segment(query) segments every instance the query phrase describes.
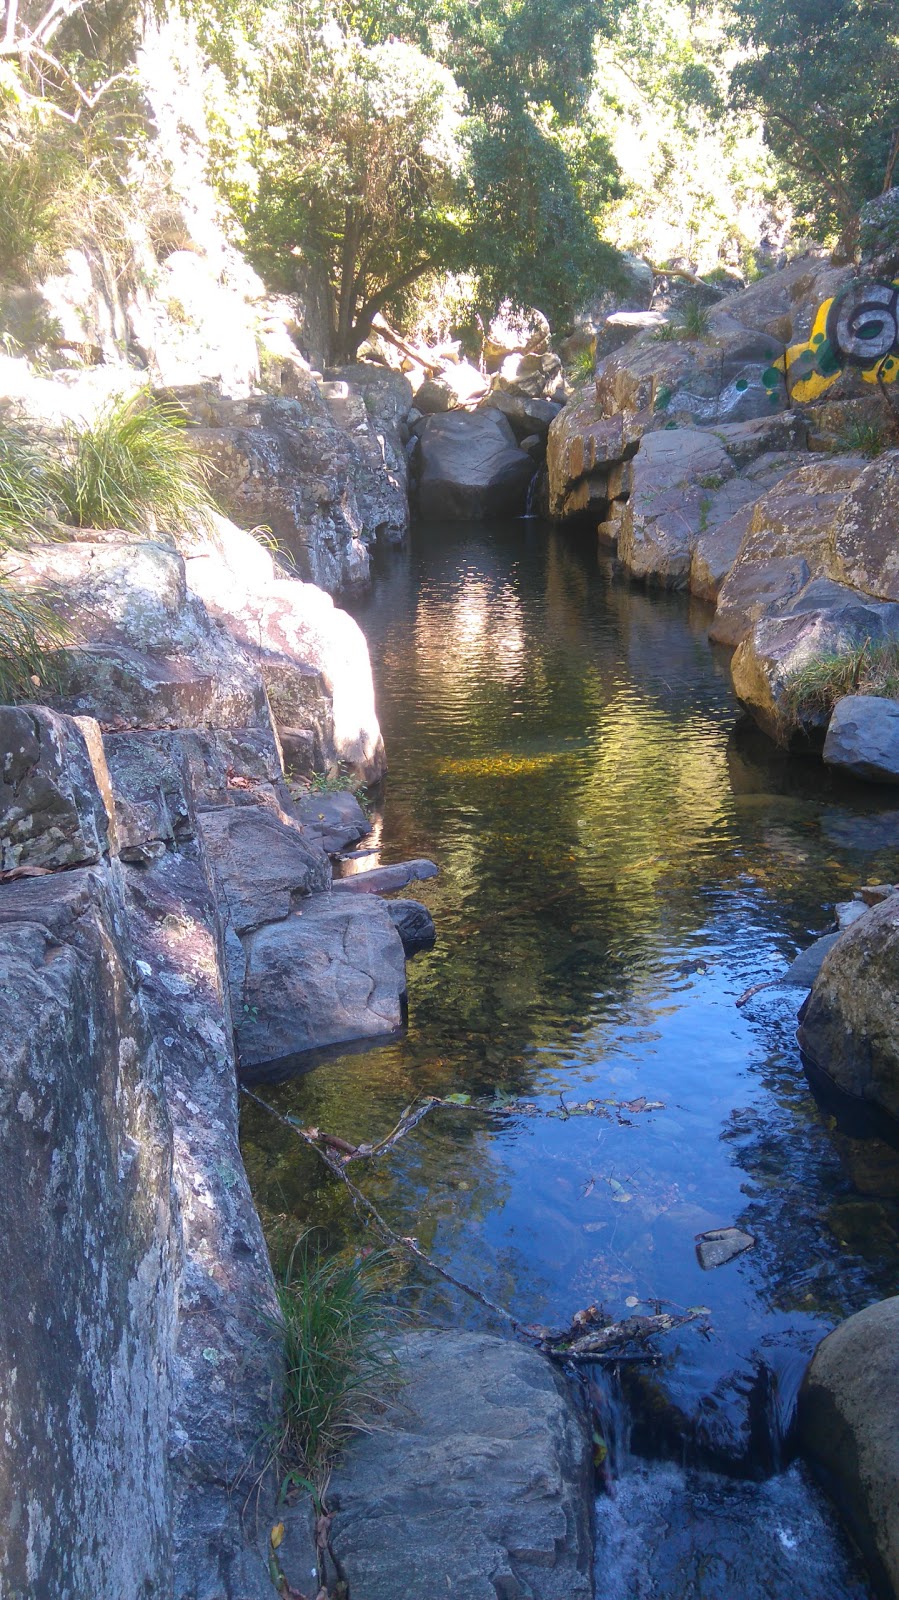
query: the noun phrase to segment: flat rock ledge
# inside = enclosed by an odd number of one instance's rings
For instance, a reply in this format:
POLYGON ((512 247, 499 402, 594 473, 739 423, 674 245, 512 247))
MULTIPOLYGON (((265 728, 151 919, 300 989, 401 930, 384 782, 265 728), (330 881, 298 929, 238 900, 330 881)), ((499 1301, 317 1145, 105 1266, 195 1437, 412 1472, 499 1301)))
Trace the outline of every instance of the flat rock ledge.
POLYGON ((520 1600, 593 1600, 593 1478, 589 1438, 565 1382, 542 1356, 514 1343, 487 1335, 429 1330, 410 1333, 399 1353, 404 1384, 383 1427, 354 1441, 331 1481, 328 1504, 333 1511, 332 1544, 354 1600, 520 1600))
POLYGON ((819 1345, 804 1382, 799 1403, 800 1437, 804 1451, 817 1463, 847 1515, 858 1540, 882 1584, 884 1594, 899 1596, 899 1432, 895 1423, 899 1410, 899 1296, 870 1306, 845 1321, 819 1345))

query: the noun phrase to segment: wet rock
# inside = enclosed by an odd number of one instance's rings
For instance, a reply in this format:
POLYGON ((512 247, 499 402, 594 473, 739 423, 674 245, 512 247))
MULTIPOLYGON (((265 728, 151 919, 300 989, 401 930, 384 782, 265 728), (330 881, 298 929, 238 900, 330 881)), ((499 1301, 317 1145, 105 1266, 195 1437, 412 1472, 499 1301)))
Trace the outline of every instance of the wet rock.
POLYGON ((279 817, 257 805, 202 811, 199 826, 234 930, 240 935, 265 923, 288 918, 297 898, 330 888, 330 866, 318 842, 307 838, 300 826, 283 815, 279 817))
POLYGON ((333 887, 336 892, 340 891, 354 895, 386 894, 402 888, 412 881, 423 881, 437 876, 439 870, 435 864, 425 859, 418 859, 389 865, 351 874, 335 880, 333 887))
POLYGON ((0 707, 0 872, 22 867, 58 868, 97 863, 115 844, 111 791, 99 730, 91 720, 65 717, 39 706, 0 707))
POLYGON ((844 1322, 823 1340, 814 1356, 800 1395, 799 1417, 801 1444, 834 1486, 864 1552, 893 1593, 899 1593, 899 1438, 895 1424, 899 1395, 899 1305, 898 1297, 869 1306, 844 1322))
POLYGON ((376 1433, 355 1438, 331 1480, 334 1548, 355 1600, 394 1600, 397 1595, 477 1600, 529 1595, 534 1600, 592 1600, 592 1470, 587 1432, 562 1380, 541 1356, 514 1343, 478 1334, 429 1331, 409 1335, 400 1351, 404 1384, 397 1406, 376 1433))
POLYGON ((871 1102, 899 1119, 899 896, 894 896, 866 911, 840 938, 826 959, 800 1015, 799 1042, 804 1052, 840 1089, 871 1102))
POLYGON ((845 902, 838 902, 834 908, 838 926, 841 931, 849 927, 862 916, 866 913, 867 907, 860 901, 855 899, 845 902))
POLYGON ((868 781, 899 784, 899 700, 877 696, 847 695, 837 703, 828 726, 823 755, 826 763, 868 781))
POLYGON ((700 1266, 705 1270, 710 1270, 726 1264, 755 1245, 754 1236, 735 1226, 710 1230, 696 1237, 696 1251, 700 1266))
POLYGON ((840 936, 836 932, 822 936, 794 959, 783 976, 777 981, 783 985, 807 990, 811 988, 820 971, 823 961, 840 936))
POLYGON ((505 417, 494 409, 472 413, 454 412, 427 418, 422 428, 418 508, 421 516, 456 521, 520 514, 524 511, 527 490, 533 474, 533 462, 518 448, 512 428, 505 417))
POLYGON ((422 951, 431 949, 436 941, 436 928, 430 912, 424 905, 413 900, 403 899, 395 899, 387 902, 387 908, 401 938, 405 955, 411 957, 422 951))
POLYGON ((374 897, 318 894, 309 897, 283 921, 268 924, 248 933, 242 941, 246 964, 242 992, 232 997, 239 1054, 243 1069, 258 1067, 305 1050, 393 1033, 403 1025, 406 987, 403 946, 385 904, 374 897))

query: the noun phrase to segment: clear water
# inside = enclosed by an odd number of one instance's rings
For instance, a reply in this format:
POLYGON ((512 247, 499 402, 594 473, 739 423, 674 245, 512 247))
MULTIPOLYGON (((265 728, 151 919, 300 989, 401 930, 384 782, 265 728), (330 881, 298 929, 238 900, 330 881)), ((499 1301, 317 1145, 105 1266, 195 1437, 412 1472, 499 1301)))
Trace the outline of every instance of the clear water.
MULTIPOLYGON (((891 1146, 813 1097, 795 1046, 796 991, 768 989, 740 1010, 735 1001, 831 924, 833 905, 863 882, 899 877, 899 803, 886 792, 836 782, 818 762, 785 758, 740 723, 725 660, 707 646, 707 608, 625 585, 597 552, 530 520, 507 526, 417 529, 410 550, 392 555, 356 612, 371 645, 390 769, 369 864, 430 855, 442 876, 415 889, 435 914, 439 945, 410 964, 408 1034, 367 1052, 343 1054, 265 1090, 278 1108, 354 1141, 383 1135, 417 1094, 470 1093, 475 1106, 434 1112, 386 1158, 354 1173, 394 1227, 522 1318, 560 1326, 593 1301, 617 1318, 638 1302, 709 1307, 710 1334, 691 1327, 663 1342, 660 1365, 626 1373, 635 1448, 675 1462, 646 1471, 670 1475, 647 1491, 696 1498, 686 1473, 720 1468, 748 1480, 775 1469, 807 1352, 837 1319, 899 1288, 899 1161, 891 1146), (695 1234, 734 1223, 755 1236, 754 1248, 714 1272, 698 1266, 695 1234), (524 1096, 545 1114, 511 1116, 488 1108, 495 1096, 524 1096), (598 1101, 600 1114, 564 1116, 565 1103, 598 1101), (643 1097, 663 1109, 621 1110, 643 1097)), ((335 1247, 360 1233, 345 1194, 287 1130, 247 1107, 243 1125, 245 1158, 269 1235, 277 1243, 314 1224, 335 1247)), ((490 1327, 489 1316, 442 1285, 414 1276, 397 1293, 439 1318, 490 1327)), ((854 1593, 845 1574, 814 1590, 818 1600, 854 1593)), ((788 1569, 765 1592, 775 1600, 795 1596, 788 1569)), ((745 1591, 665 1587, 660 1576, 659 1596, 745 1591)), ((789 1475, 764 1493, 788 1496, 799 1479, 789 1475)), ((737 1488, 723 1488, 725 1519, 740 1504, 737 1488)))

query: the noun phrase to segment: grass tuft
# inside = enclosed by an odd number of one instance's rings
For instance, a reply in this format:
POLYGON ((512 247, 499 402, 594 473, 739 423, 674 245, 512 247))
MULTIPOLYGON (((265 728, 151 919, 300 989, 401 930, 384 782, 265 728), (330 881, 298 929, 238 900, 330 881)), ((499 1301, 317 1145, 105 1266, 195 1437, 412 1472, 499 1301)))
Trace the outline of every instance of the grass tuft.
POLYGON ((189 443, 183 418, 178 408, 158 402, 145 392, 133 397, 116 399, 108 404, 91 425, 81 430, 68 429, 66 457, 53 473, 53 485, 67 519, 76 526, 142 531, 149 526, 177 535, 189 534, 198 521, 205 521, 212 506, 205 471, 189 443))
POLYGON ((314 1249, 307 1233, 296 1242, 278 1290, 278 1330, 284 1346, 285 1376, 283 1413, 269 1444, 281 1472, 296 1480, 298 1473, 319 1487, 326 1479, 330 1467, 350 1433, 367 1427, 386 1390, 396 1381, 396 1359, 389 1343, 389 1331, 395 1332, 396 1312, 389 1315, 383 1296, 384 1256, 351 1260, 323 1257, 314 1249))
MULTIPOLYGON (((46 653, 64 644, 64 629, 41 595, 19 593, 8 583, 9 573, 0 576, 0 699, 5 703, 41 698, 41 690, 53 685, 56 676, 46 653)), ((21 430, 0 424, 0 557, 11 551, 21 551, 52 536, 56 527, 55 509, 46 463, 41 453, 21 430)))
POLYGON ((655 342, 668 342, 681 341, 694 342, 703 340, 708 336, 710 328, 710 311, 695 297, 686 300, 676 314, 667 322, 660 325, 651 336, 655 342))
POLYGON ((784 706, 788 719, 796 726, 816 715, 830 713, 839 699, 851 694, 864 694, 899 699, 899 641, 887 641, 876 644, 867 639, 863 644, 847 651, 826 653, 811 659, 786 680, 784 692, 784 706))
POLYGON ((836 441, 836 453, 860 454, 869 459, 874 459, 889 449, 894 448, 897 442, 896 430, 885 422, 875 418, 851 418, 840 432, 836 441))

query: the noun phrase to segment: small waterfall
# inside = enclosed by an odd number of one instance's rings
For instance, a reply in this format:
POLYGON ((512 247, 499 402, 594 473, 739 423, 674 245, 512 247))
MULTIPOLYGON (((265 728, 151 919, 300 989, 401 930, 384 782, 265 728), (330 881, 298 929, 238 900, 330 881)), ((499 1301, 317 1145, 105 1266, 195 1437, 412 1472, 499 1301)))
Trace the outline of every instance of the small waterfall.
POLYGON ((783 1471, 789 1457, 787 1446, 795 1420, 799 1391, 808 1363, 807 1352, 788 1347, 772 1352, 774 1359, 766 1362, 765 1420, 770 1451, 771 1469, 775 1474, 783 1471))
POLYGON ((526 501, 525 518, 533 518, 539 516, 539 497, 543 474, 543 468, 539 467, 532 476, 528 488, 526 501))
POLYGON ((609 1494, 614 1495, 614 1482, 628 1471, 632 1461, 631 1450, 632 1421, 630 1411, 623 1394, 617 1367, 611 1365, 594 1367, 587 1381, 587 1388, 592 1418, 598 1474, 609 1494))

